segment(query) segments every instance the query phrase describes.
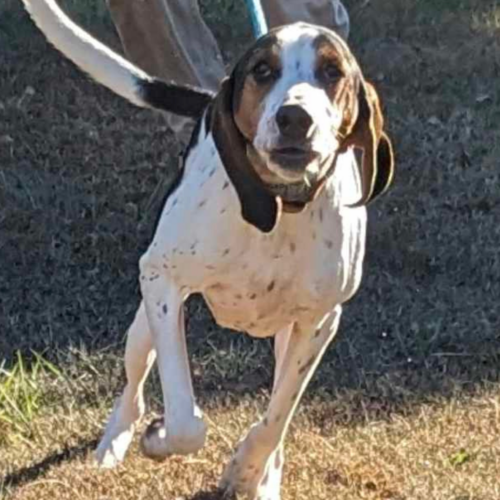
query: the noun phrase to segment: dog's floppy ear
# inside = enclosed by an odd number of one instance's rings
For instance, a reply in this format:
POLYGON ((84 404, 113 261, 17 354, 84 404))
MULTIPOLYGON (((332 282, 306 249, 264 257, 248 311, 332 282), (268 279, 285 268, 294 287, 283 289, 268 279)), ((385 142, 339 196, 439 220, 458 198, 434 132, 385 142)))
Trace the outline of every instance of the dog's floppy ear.
POLYGON ((358 116, 355 124, 351 132, 346 139, 346 146, 352 146, 363 150, 363 156, 360 168, 362 193, 361 199, 351 206, 356 207, 365 205, 385 192, 391 183, 394 175, 394 156, 392 144, 388 136, 383 130, 384 120, 378 95, 372 84, 361 80, 358 96, 358 116))
POLYGON ((242 215, 245 220, 263 232, 268 233, 272 231, 277 224, 281 211, 281 200, 270 193, 265 187, 262 181, 252 166, 247 155, 247 143, 237 126, 234 119, 233 103, 234 85, 234 76, 223 80, 220 90, 213 103, 212 120, 212 132, 216 146, 227 173, 238 195, 241 205, 242 215))

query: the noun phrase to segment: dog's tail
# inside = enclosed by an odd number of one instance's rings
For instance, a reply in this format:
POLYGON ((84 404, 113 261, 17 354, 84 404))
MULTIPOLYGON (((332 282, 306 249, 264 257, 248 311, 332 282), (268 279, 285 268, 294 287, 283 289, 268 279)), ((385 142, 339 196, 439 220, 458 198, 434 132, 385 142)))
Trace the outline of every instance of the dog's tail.
POLYGON ((24 4, 34 21, 47 38, 51 44, 95 80, 137 106, 158 109, 184 116, 196 118, 200 116, 205 108, 212 100, 213 94, 208 91, 188 86, 165 82, 151 76, 97 40, 70 20, 59 7, 55 0, 23 0, 24 4))

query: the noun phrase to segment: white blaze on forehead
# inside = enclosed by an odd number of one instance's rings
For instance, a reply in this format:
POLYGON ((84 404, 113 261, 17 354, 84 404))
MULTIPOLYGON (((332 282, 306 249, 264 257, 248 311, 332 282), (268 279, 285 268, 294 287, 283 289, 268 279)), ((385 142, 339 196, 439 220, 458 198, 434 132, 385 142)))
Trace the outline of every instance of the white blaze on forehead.
POLYGON ((293 80, 297 81, 315 83, 315 78, 314 74, 317 54, 316 55, 315 41, 319 34, 318 30, 303 24, 296 24, 284 28, 277 33, 277 38, 281 46, 281 52, 280 57, 282 64, 282 76, 278 85, 282 85, 286 83, 291 84, 293 80))

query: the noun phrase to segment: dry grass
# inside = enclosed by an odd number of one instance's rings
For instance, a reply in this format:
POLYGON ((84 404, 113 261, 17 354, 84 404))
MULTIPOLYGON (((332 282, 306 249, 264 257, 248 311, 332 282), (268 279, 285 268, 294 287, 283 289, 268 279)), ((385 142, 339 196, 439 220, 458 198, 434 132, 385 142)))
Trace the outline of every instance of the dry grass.
MULTIPOLYGON (((488 0, 349 0, 353 21, 352 43, 368 74, 381 89, 398 154, 398 182, 389 195, 371 210, 369 248, 362 291, 347 308, 338 342, 328 353, 295 420, 287 449, 283 499, 452 500, 500 500, 500 337, 498 307, 500 292, 500 193, 498 187, 500 100, 500 6, 488 0)), ((216 327, 199 297, 190 302, 188 333, 196 391, 211 423, 208 447, 195 457, 171 459, 163 464, 147 462, 134 448, 122 468, 103 473, 92 467, 89 453, 102 429, 112 401, 123 382, 122 365, 123 334, 137 305, 137 258, 147 245, 158 206, 176 162, 174 144, 159 117, 134 109, 87 80, 45 44, 23 14, 18 1, 4 0, 0 6, 0 413, 0 496, 10 500, 86 499, 209 499, 236 440, 265 407, 272 370, 271 344, 225 333, 216 327), (43 352, 46 365, 30 352, 43 352)), ((230 59, 241 50, 249 31, 230 0, 204 0, 203 6, 230 59)), ((103 5, 68 2, 83 23, 116 46, 103 5)), ((158 380, 153 380, 148 390, 153 409, 159 410, 158 380)))

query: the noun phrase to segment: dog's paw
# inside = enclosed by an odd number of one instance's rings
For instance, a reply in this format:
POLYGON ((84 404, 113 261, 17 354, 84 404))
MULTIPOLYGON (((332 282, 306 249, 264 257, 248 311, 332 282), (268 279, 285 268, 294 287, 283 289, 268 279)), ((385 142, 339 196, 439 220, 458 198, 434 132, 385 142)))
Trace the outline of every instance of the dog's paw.
POLYGON ((219 486, 224 493, 230 497, 235 495, 246 500, 280 500, 281 479, 283 463, 284 459, 283 454, 283 450, 281 446, 269 454, 267 450, 260 451, 256 448, 254 443, 250 444, 247 439, 240 444, 233 458, 225 470, 219 486))
POLYGON ((120 432, 116 431, 112 433, 105 433, 95 453, 95 459, 98 466, 102 468, 111 468, 115 467, 122 462, 133 438, 134 430, 132 424, 128 429, 124 429, 120 432))
POLYGON ((206 437, 207 429, 206 425, 201 416, 193 416, 188 420, 182 421, 182 427, 165 426, 163 418, 154 420, 148 427, 141 439, 141 449, 144 455, 155 460, 162 460, 171 455, 185 455, 194 453, 200 450, 204 445, 206 437))
POLYGON ((144 404, 141 398, 124 398, 122 395, 116 402, 102 438, 95 453, 95 459, 99 467, 106 468, 112 468, 122 462, 129 447, 132 441, 135 430, 136 424, 144 413, 144 404))

